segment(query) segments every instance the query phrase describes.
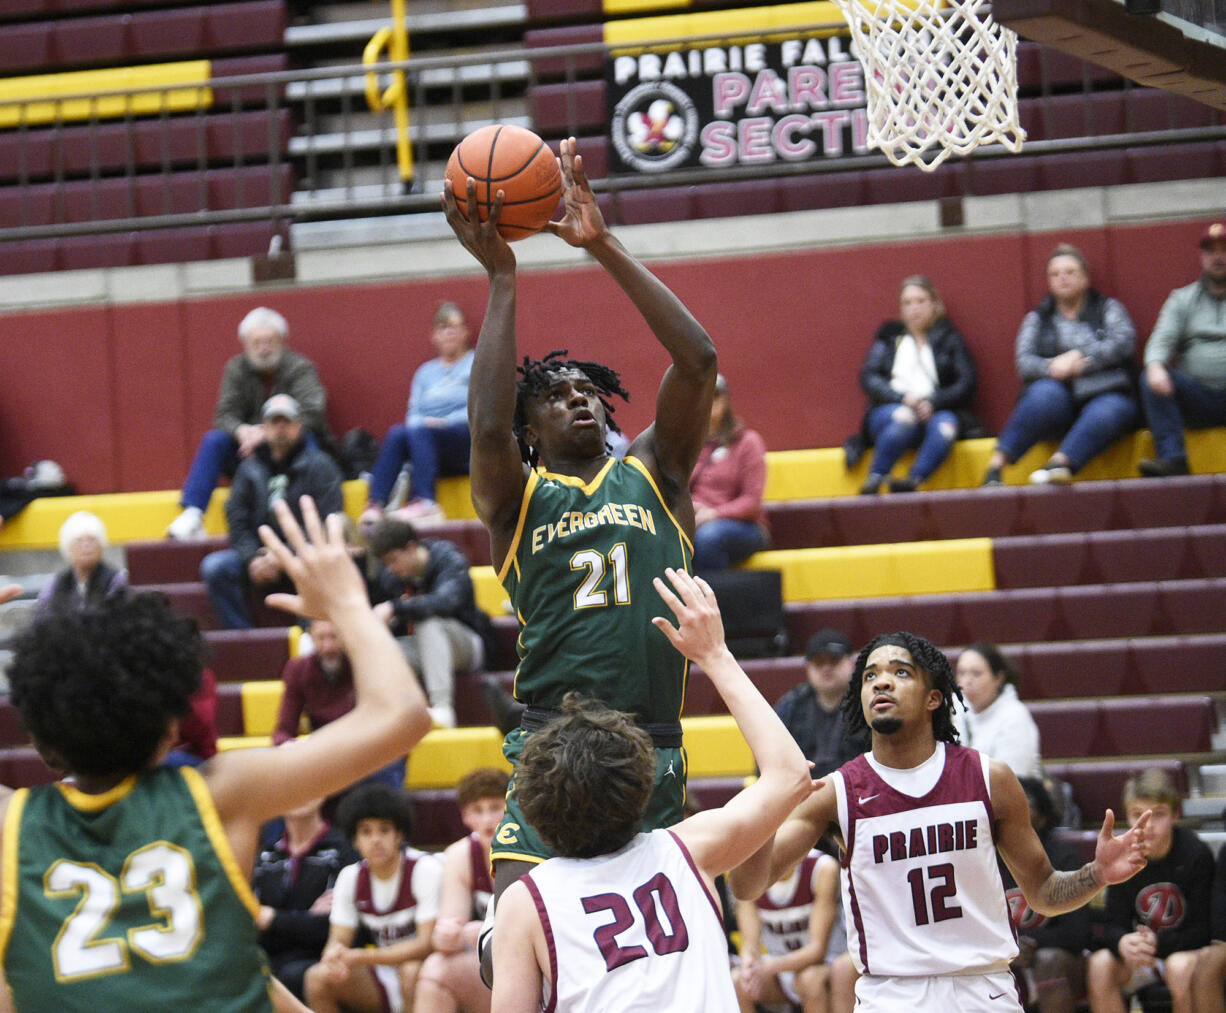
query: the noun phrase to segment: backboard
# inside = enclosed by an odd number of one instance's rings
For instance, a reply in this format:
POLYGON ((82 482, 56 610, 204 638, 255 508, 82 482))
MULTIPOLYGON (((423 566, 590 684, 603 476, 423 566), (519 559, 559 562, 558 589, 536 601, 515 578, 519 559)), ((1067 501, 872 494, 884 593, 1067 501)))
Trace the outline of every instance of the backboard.
POLYGON ((1226 0, 993 0, 992 7, 995 18, 1024 37, 1108 68, 1140 84, 1182 94, 1218 108, 1226 109, 1226 0))

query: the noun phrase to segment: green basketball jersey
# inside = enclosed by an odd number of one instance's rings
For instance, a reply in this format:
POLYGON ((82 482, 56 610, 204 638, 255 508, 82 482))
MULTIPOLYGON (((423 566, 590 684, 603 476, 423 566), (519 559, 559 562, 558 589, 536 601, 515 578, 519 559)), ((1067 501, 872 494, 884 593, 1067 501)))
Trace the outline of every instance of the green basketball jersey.
POLYGON ((100 1013, 124 1011, 215 1013, 267 1013, 271 1010, 270 981, 259 946, 254 918, 259 906, 235 860, 203 778, 192 768, 160 768, 129 778, 102 795, 89 795, 61 782, 20 791, 11 800, 4 827, 0 913, 0 956, 18 1013, 100 1013))
POLYGON ((671 614, 651 584, 655 576, 663 577, 665 568, 690 570, 692 545, 665 504, 645 466, 634 457, 623 461, 612 459, 588 485, 573 477, 538 471, 529 475, 511 549, 499 575, 522 625, 515 688, 516 697, 531 706, 555 709, 572 689, 634 715, 644 724, 677 722, 680 718, 689 663, 651 623, 652 616, 671 614))

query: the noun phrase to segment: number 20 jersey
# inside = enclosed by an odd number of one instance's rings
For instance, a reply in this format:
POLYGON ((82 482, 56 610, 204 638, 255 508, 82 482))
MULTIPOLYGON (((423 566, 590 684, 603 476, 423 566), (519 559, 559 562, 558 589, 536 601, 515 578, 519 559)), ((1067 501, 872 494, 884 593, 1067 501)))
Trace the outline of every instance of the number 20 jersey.
POLYGON ((545 1013, 660 1013, 738 1013, 739 1009, 730 976, 726 936, 718 903, 708 890, 684 845, 667 829, 639 835, 619 851, 591 859, 550 858, 521 878, 534 901, 543 928, 551 963, 543 992, 545 1013))
POLYGON ((193 768, 162 768, 128 778, 106 793, 90 796, 62 782, 21 790, 10 800, 3 840, 3 903, 0 909, 0 938, 4 969, 19 1013, 100 1013, 118 1011, 217 1013, 271 1013, 270 983, 259 947, 254 919, 259 906, 236 861, 205 782, 193 768))
POLYGON ((919 799, 894 788, 870 764, 864 754, 847 763, 833 776, 844 843, 843 899, 849 951, 862 975, 901 976, 987 973, 1004 970, 1018 953, 995 848, 987 756, 968 748, 938 742, 937 751, 943 750, 943 768, 933 788, 919 799))
POLYGON ((557 710, 567 690, 576 690, 613 708, 635 714, 643 725, 679 721, 688 670, 686 660, 651 623, 652 617, 669 613, 651 582, 668 567, 689 571, 693 547, 667 507, 644 465, 635 458, 611 459, 590 483, 542 470, 529 474, 512 545, 499 575, 523 627, 517 645, 520 657, 515 680, 515 697, 532 706, 557 710))

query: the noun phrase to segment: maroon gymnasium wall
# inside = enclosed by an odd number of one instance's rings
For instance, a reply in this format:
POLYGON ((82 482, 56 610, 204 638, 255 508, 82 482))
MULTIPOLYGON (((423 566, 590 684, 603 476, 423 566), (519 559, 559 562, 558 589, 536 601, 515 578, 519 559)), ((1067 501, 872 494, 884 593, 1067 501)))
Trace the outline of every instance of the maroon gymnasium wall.
MULTIPOLYGON (((316 361, 330 396, 330 420, 338 435, 357 425, 381 435, 402 416, 412 372, 430 354, 428 322, 439 301, 454 299, 470 314, 476 331, 485 305, 486 281, 479 277, 278 290, 156 304, 0 315, 5 363, 0 378, 0 476, 17 474, 27 463, 46 456, 60 462, 81 491, 94 492, 159 489, 179 486, 201 433, 210 425, 222 363, 238 350, 236 323, 251 307, 267 303, 291 321, 291 345, 316 361)), ((1204 222, 1192 222, 915 241, 663 264, 656 269, 713 334, 736 409, 776 450, 837 445, 858 425, 864 402, 855 376, 872 333, 882 320, 897 313, 897 284, 907 273, 926 272, 943 292, 951 318, 969 339, 981 376, 976 408, 993 433, 1001 427, 1019 390, 1011 359, 1013 340, 1022 315, 1044 294, 1043 263, 1056 241, 1070 241, 1084 249, 1099 288, 1124 300, 1144 341, 1170 288, 1193 281, 1198 269, 1195 242, 1204 222)), ((596 358, 620 369, 635 399, 617 413, 627 432, 637 433, 653 416, 654 396, 667 359, 626 299, 597 267, 522 274, 519 301, 520 348, 537 356, 562 346, 578 358, 596 358)))

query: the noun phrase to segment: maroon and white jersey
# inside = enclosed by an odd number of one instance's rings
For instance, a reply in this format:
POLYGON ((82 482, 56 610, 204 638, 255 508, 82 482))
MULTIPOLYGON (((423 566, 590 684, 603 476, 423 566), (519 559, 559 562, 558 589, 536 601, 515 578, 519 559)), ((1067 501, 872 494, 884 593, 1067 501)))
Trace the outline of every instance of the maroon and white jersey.
POLYGON ((361 926, 369 930, 377 947, 384 947, 401 940, 414 937, 419 924, 437 919, 442 867, 436 856, 407 847, 402 852, 397 872, 389 879, 380 879, 374 876, 365 860, 346 867, 339 872, 333 892, 333 905, 330 918, 332 924, 355 929, 361 926))
POLYGON ((934 756, 912 771, 895 771, 874 762, 867 753, 849 762, 833 775, 841 830, 845 844, 843 894, 849 949, 861 974, 888 976, 986 974, 1005 969, 1018 952, 997 860, 989 785, 989 758, 972 749, 938 742, 934 756))
POLYGON ((490 871, 490 860, 477 834, 471 833, 468 838, 469 845, 472 889, 472 909, 469 918, 480 921, 484 919, 494 892, 494 886, 490 871))
POLYGON ((666 829, 638 835, 620 851, 592 859, 550 858, 521 878, 533 899, 547 942, 551 965, 544 986, 545 1013, 592 1013, 615 1010, 621 1013, 739 1013, 730 975, 727 944, 718 902, 708 890, 683 843, 666 829))
MULTIPOLYGON (((798 949, 809 942, 809 924, 815 899, 814 890, 818 869, 827 864, 837 864, 836 860, 823 852, 812 850, 798 865, 790 875, 770 885, 767 890, 755 903, 761 925, 760 942, 768 955, 783 955, 798 949)), ((836 912, 835 922, 831 929, 825 959, 828 963, 846 950, 846 932, 841 911, 836 912)))

